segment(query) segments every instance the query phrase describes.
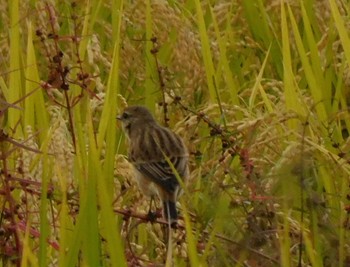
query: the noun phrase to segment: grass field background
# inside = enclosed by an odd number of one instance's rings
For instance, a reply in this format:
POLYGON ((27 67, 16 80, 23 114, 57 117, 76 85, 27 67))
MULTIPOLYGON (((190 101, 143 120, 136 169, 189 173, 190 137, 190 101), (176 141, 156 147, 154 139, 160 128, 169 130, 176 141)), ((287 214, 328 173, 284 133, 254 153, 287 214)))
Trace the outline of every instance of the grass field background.
POLYGON ((350 266, 350 260, 350 196, 349 180, 350 174, 350 118, 349 113, 350 91, 350 39, 349 0, 274 1, 270 0, 198 1, 137 1, 68 1, 0 0, 0 167, 0 266, 295 266, 350 266), (147 216, 149 200, 140 193, 133 179, 132 169, 127 159, 127 143, 115 116, 126 106, 135 104, 145 105, 154 113, 160 123, 171 128, 184 138, 190 152, 191 177, 178 204, 180 215, 179 228, 172 233, 172 249, 167 251, 166 224, 160 216, 152 224, 147 216))

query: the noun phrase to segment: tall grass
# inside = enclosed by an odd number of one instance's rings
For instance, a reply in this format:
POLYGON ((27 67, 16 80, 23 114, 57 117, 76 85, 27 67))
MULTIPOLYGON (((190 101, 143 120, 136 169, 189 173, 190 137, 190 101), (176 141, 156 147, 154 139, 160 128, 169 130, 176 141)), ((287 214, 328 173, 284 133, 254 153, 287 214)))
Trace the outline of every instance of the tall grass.
POLYGON ((0 0, 1 11, 0 28, 0 86, 1 90, 0 175, 0 266, 159 266, 163 264, 178 266, 349 266, 349 130, 349 66, 350 60, 349 9, 346 1, 236 1, 80 1, 74 2, 50 1, 33 1, 25 2, 0 0), (160 122, 178 132, 185 140, 190 152, 191 177, 179 202, 180 217, 178 229, 171 231, 172 246, 168 246, 167 225, 157 207, 154 221, 148 215, 149 201, 138 190, 131 167, 127 160, 127 144, 115 116, 128 104, 143 104, 150 108, 160 122))

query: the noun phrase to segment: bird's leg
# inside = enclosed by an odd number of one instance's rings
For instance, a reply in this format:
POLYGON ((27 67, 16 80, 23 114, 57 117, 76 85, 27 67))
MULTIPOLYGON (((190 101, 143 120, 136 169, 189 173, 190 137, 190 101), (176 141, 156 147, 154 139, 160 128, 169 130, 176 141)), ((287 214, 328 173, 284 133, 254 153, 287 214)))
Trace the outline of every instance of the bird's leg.
POLYGON ((154 196, 151 196, 150 203, 149 207, 148 216, 149 221, 153 222, 155 221, 157 217, 157 212, 155 211, 156 212, 152 212, 152 204, 154 201, 154 196))

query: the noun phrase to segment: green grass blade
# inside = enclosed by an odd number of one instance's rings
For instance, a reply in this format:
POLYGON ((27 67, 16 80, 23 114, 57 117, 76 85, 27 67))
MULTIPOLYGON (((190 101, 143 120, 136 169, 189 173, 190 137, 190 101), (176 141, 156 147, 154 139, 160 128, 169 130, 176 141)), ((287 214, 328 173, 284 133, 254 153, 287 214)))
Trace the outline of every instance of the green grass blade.
MULTIPOLYGON (((219 66, 222 66, 223 77, 222 77, 227 84, 227 87, 229 91, 231 98, 231 100, 234 105, 238 105, 239 104, 238 93, 238 88, 237 83, 234 78, 234 75, 229 65, 229 61, 226 46, 229 37, 226 35, 222 37, 221 38, 221 34, 217 20, 213 11, 213 8, 210 7, 210 10, 213 23, 216 35, 216 36, 220 51, 220 59, 218 65, 219 66)), ((230 19, 229 15, 227 19, 227 24, 230 24, 229 23, 230 19)), ((221 72, 221 68, 219 67, 217 72, 221 72)), ((217 75, 215 76, 219 79, 221 75, 217 75)), ((216 83, 220 84, 218 79, 216 83)), ((229 27, 228 25, 226 26, 229 27)))
MULTIPOLYGON (((92 124, 90 122, 89 127, 89 180, 96 180, 97 192, 98 198, 93 200, 98 202, 100 208, 99 217, 96 213, 96 218, 100 217, 100 233, 106 241, 108 254, 110 258, 110 266, 126 266, 126 263, 121 238, 119 231, 118 221, 115 216, 112 205, 112 197, 114 192, 113 188, 113 184, 107 183, 109 179, 104 175, 111 175, 113 178, 113 166, 106 166, 106 164, 102 167, 105 169, 107 168, 112 170, 106 172, 101 169, 100 157, 95 146, 95 138, 92 124)), ((114 153, 108 153, 110 158, 105 160, 108 161, 113 162, 114 157, 114 153)), ((107 141, 109 146, 110 142, 108 137, 107 141)), ((91 240, 96 243, 97 240, 91 240)), ((90 117, 88 121, 92 121, 90 117)), ((113 124, 112 127, 116 128, 113 124)), ((111 132, 115 133, 115 131, 111 132)), ((115 134, 114 138, 115 141, 115 134)))
POLYGON ((155 106, 153 105, 156 101, 156 92, 160 89, 159 86, 160 83, 158 79, 157 67, 155 61, 154 56, 151 51, 153 49, 153 45, 151 40, 153 36, 152 17, 152 11, 151 0, 146 0, 146 8, 145 13, 146 11, 145 34, 146 39, 145 48, 145 65, 146 69, 145 72, 146 78, 144 84, 144 103, 150 110, 154 111, 155 106))
POLYGON ((186 235, 186 237, 188 245, 188 253, 189 259, 191 266, 201 266, 196 247, 197 246, 197 242, 192 232, 194 230, 191 224, 190 218, 186 207, 185 203, 181 202, 181 204, 183 211, 183 215, 185 223, 186 235))
MULTIPOLYGON (((22 81, 21 72, 20 57, 21 53, 20 48, 20 35, 19 12, 19 0, 9 1, 10 17, 10 21, 11 25, 9 30, 10 38, 10 51, 9 49, 10 57, 10 65, 9 84, 8 97, 7 101, 10 103, 14 103, 15 101, 19 100, 22 95, 22 81)), ((8 108, 8 125, 10 129, 14 130, 17 125, 17 130, 14 134, 17 138, 23 136, 21 124, 18 124, 21 118, 21 111, 13 108, 8 108)))
POLYGON ((350 63, 350 39, 348 34, 349 30, 345 28, 345 23, 340 13, 336 4, 336 1, 332 0, 329 0, 329 3, 334 21, 337 28, 342 45, 343 48, 345 53, 345 57, 348 63, 349 65, 350 63))
POLYGON ((258 92, 259 91, 263 100, 268 111, 268 112, 272 113, 273 111, 272 103, 271 103, 262 87, 261 83, 267 60, 270 54, 270 47, 267 53, 255 82, 254 86, 253 86, 251 95, 249 99, 249 107, 251 112, 254 109, 256 96, 258 92))
POLYGON ((39 139, 42 144, 46 138, 49 125, 49 120, 45 105, 45 99, 44 101, 43 91, 40 87, 39 71, 37 67, 37 62, 35 54, 35 50, 33 40, 33 32, 32 25, 29 21, 28 26, 27 56, 26 63, 27 67, 25 73, 26 80, 25 85, 25 94, 29 96, 25 98, 25 108, 26 112, 24 112, 24 126, 30 125, 33 131, 37 126, 39 133, 39 139))
POLYGON ((116 40, 114 45, 112 61, 110 73, 108 80, 106 92, 105 101, 103 108, 99 125, 98 133, 97 138, 97 143, 100 151, 101 150, 108 126, 115 125, 116 121, 117 107, 117 97, 119 90, 119 78, 120 50, 120 35, 121 19, 123 8, 123 1, 118 1, 119 10, 117 14, 119 21, 119 31, 117 31, 117 35, 115 40, 116 40))
MULTIPOLYGON (((284 91, 285 99, 287 110, 292 111, 304 117, 306 114, 304 107, 300 103, 298 99, 298 93, 299 89, 295 81, 295 77, 293 72, 291 52, 290 45, 289 31, 288 26, 284 3, 281 3, 281 18, 282 40, 282 45, 283 63, 284 75, 283 79, 284 85, 284 91)), ((291 129, 297 129, 298 121, 294 120, 289 120, 288 124, 291 129)))
POLYGON ((39 247, 38 258, 39 266, 43 267, 48 266, 48 246, 47 242, 50 237, 50 227, 48 218, 47 214, 49 205, 48 192, 48 188, 50 180, 52 176, 52 158, 48 156, 47 152, 48 148, 48 144, 52 133, 49 133, 46 138, 41 149, 43 153, 42 158, 43 162, 42 164, 43 168, 42 183, 41 187, 40 220, 40 230, 39 247))
POLYGON ((215 72, 210 47, 210 43, 209 38, 207 32, 204 16, 200 0, 193 0, 194 4, 196 8, 196 12, 197 26, 198 26, 201 43, 201 50, 204 64, 206 73, 206 76, 209 93, 210 99, 213 103, 218 102, 219 95, 217 95, 216 84, 217 86, 215 72))
MULTIPOLYGON (((308 58, 306 54, 305 48, 302 42, 300 34, 293 14, 289 6, 288 7, 289 15, 291 20, 291 24, 295 38, 296 43, 305 74, 306 79, 310 88, 311 93, 314 99, 314 103, 316 104, 315 108, 320 119, 322 123, 327 124, 327 120, 328 118, 324 104, 323 90, 320 90, 320 86, 318 84, 310 63, 308 58)), ((322 84, 321 87, 322 89, 322 84)))

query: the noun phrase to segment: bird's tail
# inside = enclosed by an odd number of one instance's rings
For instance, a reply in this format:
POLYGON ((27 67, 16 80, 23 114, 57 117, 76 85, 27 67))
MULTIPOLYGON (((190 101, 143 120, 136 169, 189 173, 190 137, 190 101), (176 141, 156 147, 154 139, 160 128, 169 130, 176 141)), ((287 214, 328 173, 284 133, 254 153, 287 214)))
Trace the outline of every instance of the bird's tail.
POLYGON ((167 220, 168 224, 165 230, 165 240, 167 240, 167 255, 165 265, 165 267, 169 267, 174 266, 173 261, 173 250, 172 233, 173 229, 177 228, 177 213, 176 206, 175 202, 171 201, 164 201, 163 204, 164 216, 167 220))
POLYGON ((176 203, 172 201, 168 200, 170 201, 164 201, 163 204, 164 217, 165 217, 172 227, 176 227, 177 223, 178 216, 176 207, 176 203))

